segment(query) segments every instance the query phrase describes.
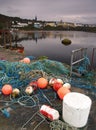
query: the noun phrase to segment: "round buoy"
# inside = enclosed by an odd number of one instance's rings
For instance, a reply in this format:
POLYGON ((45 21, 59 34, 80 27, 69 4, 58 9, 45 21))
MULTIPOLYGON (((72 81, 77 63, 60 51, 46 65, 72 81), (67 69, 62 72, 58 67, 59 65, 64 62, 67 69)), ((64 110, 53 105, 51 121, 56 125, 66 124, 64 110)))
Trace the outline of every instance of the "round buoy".
POLYGON ((62 87, 60 88, 59 89, 57 92, 58 95, 61 100, 63 100, 64 96, 71 91, 67 88, 63 87, 62 87))
POLYGON ((57 82, 58 83, 54 83, 53 85, 53 89, 56 91, 58 91, 58 89, 62 87, 62 84, 57 82))
POLYGON ((70 83, 66 83, 62 86, 69 89, 71 88, 71 84, 70 83))
POLYGON ((57 79, 57 82, 63 84, 63 80, 61 79, 57 79))
POLYGON ((2 93, 5 95, 10 95, 12 92, 12 86, 8 84, 5 84, 2 88, 2 93))
POLYGON ((26 56, 23 60, 23 62, 29 64, 30 63, 30 59, 27 57, 26 56))
POLYGON ((49 81, 49 85, 53 86, 53 84, 57 82, 57 79, 55 78, 51 78, 49 81))
POLYGON ((25 90, 26 94, 31 95, 34 90, 33 89, 31 86, 27 86, 25 90))
POLYGON ((34 90, 38 89, 37 88, 37 81, 33 81, 28 84, 32 87, 33 87, 34 90))
POLYGON ((48 84, 48 83, 47 79, 46 79, 42 77, 38 79, 37 82, 37 86, 40 88, 46 88, 48 84))
POLYGON ((20 92, 21 91, 17 88, 14 88, 12 92, 12 97, 14 97, 14 98, 19 96, 20 92))

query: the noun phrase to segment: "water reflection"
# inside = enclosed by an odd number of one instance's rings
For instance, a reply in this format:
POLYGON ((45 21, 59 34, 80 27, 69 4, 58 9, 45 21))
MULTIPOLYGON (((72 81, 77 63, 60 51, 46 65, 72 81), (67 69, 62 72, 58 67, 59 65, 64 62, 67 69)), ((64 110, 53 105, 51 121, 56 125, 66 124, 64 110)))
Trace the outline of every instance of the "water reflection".
MULTIPOLYGON (((91 59, 92 55, 92 50, 95 46, 96 48, 96 33, 83 32, 69 31, 31 31, 27 32, 23 31, 22 32, 18 31, 19 32, 12 32, 12 44, 17 43, 17 44, 21 44, 24 48, 25 55, 32 55, 36 57, 42 56, 46 56, 50 59, 56 60, 70 64, 71 51, 80 48, 84 48, 82 47, 88 48, 88 55, 91 59), (73 43, 67 46, 66 46, 61 43, 61 41, 66 38, 67 38, 71 40, 72 42, 73 43)), ((96 60, 96 59, 94 60, 95 62, 96 60)))
POLYGON ((9 30, 5 31, 7 30, 1 30, 0 33, 0 43, 1 47, 5 48, 6 49, 15 50, 20 53, 23 53, 24 52, 24 48, 22 44, 18 44, 17 41, 18 43, 19 38, 17 34, 17 33, 13 35, 14 34, 11 34, 9 30))
POLYGON ((54 39, 58 38, 62 39, 64 37, 69 37, 73 38, 74 37, 74 33, 69 33, 71 32, 67 33, 55 31, 36 31, 32 32, 18 32, 17 34, 17 32, 13 34, 14 39, 17 39, 18 42, 22 42, 24 40, 34 40, 37 44, 38 40, 43 39, 50 38, 54 38, 54 39), (19 39, 16 38, 17 36, 18 38, 19 39))

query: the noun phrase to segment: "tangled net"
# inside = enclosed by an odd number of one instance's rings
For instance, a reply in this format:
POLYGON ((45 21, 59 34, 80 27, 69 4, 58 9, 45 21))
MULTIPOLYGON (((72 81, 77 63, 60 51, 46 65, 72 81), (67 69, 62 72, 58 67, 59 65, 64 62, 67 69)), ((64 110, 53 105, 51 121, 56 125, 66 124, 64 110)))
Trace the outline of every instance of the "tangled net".
POLYGON ((31 82, 29 81, 33 81, 37 79, 42 76, 44 77, 44 76, 48 78, 52 77, 52 76, 56 77, 57 76, 61 77, 60 76, 64 79, 68 75, 69 71, 62 63, 56 61, 52 61, 47 59, 43 60, 40 60, 32 62, 29 64, 27 64, 19 62, 14 62, 2 61, 1 59, 0 64, 0 87, 1 89, 4 84, 11 84, 13 88, 19 88, 19 87, 28 85, 31 82))
MULTIPOLYGON (((42 76, 47 78, 48 79, 52 78, 53 77, 60 78, 65 82, 71 82, 72 85, 75 85, 83 88, 87 88, 86 86, 88 85, 89 88, 89 83, 86 85, 83 84, 85 84, 81 78, 76 79, 76 76, 74 79, 74 77, 70 79, 69 75, 70 73, 69 69, 62 63, 57 61, 47 60, 49 59, 45 59, 43 60, 34 61, 29 64, 22 63, 20 62, 16 62, 0 61, 0 87, 1 89, 4 84, 11 84, 13 88, 20 88, 21 90, 20 94, 21 93, 19 97, 15 99, 12 97, 11 96, 11 101, 6 101, 7 107, 5 103, 5 106, 1 108, 3 115, 4 113, 6 117, 9 117, 9 113, 4 108, 8 107, 8 106, 12 106, 18 103, 22 106, 27 107, 34 108, 38 107, 39 109, 42 104, 47 104, 51 106, 53 106, 53 108, 56 108, 61 114, 62 106, 59 100, 56 104, 55 98, 56 100, 57 98, 57 96, 53 89, 46 89, 42 90, 38 88, 38 89, 33 92, 32 96, 29 96, 25 93, 24 88, 27 85, 32 81, 34 81, 38 79, 38 78, 42 76), (82 86, 81 84, 82 82, 82 86)), ((79 129, 73 127, 72 128, 67 124, 66 123, 61 121, 62 120, 57 120, 59 121, 54 121, 50 123, 50 129, 53 130, 61 130, 65 129, 77 130, 79 129)), ((26 129, 30 122, 37 113, 38 115, 38 111, 36 111, 36 113, 32 115, 32 117, 26 121, 25 122, 22 126, 22 130, 26 129)), ((42 118, 41 122, 35 126, 34 130, 36 130, 36 128, 40 126, 43 121, 46 121, 45 118, 42 118)), ((92 89, 92 86, 90 86, 90 89, 92 89)), ((1 101, 1 102, 5 102, 5 101, 1 101)), ((96 90, 95 86, 94 89, 96 90)), ((40 113, 39 116, 41 117, 40 113)))
POLYGON ((76 77, 69 77, 70 71, 70 69, 64 64, 60 62, 47 59, 42 59, 44 60, 37 60, 33 61, 29 64, 22 63, 20 62, 16 62, 0 61, 0 87, 1 89, 4 84, 8 84, 12 85, 13 88, 18 88, 26 86, 32 81, 36 81, 39 77, 44 77, 48 79, 49 80, 53 77, 57 78, 61 78, 64 82, 70 82, 71 84, 72 85, 80 88, 84 88, 92 91, 94 96, 94 93, 96 93, 96 88, 92 83, 95 76, 96 78, 96 74, 92 72, 88 72, 86 69, 86 72, 84 76, 80 78, 79 76, 79 78, 75 76, 76 77))

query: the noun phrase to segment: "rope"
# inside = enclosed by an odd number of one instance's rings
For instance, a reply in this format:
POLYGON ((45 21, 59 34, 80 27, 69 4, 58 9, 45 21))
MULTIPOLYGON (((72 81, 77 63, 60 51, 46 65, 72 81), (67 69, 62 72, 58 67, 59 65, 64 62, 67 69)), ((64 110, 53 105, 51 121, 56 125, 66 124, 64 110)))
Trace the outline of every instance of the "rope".
POLYGON ((54 120, 56 121, 52 121, 50 124, 50 130, 64 130, 62 129, 67 130, 79 130, 81 129, 71 126, 68 124, 60 120, 54 120))
MULTIPOLYGON (((21 130, 22 130, 26 129, 26 125, 30 124, 28 123, 31 122, 36 115, 40 117, 41 117, 42 120, 35 126, 33 130, 35 130, 45 121, 47 121, 45 117, 40 114, 38 110, 37 112, 32 115, 30 119, 25 122, 21 128, 21 130)), ((32 123, 31 124, 32 126, 32 123)))

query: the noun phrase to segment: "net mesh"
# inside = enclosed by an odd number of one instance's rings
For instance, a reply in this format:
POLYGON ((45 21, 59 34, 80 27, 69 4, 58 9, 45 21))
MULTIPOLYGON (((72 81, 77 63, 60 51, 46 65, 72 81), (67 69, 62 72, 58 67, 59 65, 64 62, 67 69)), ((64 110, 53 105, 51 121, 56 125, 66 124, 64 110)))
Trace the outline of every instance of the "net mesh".
POLYGON ((64 82, 68 82, 72 84, 72 85, 80 88, 84 88, 93 91, 91 92, 96 92, 95 80, 96 74, 93 72, 91 72, 86 69, 86 73, 81 77, 77 78, 79 77, 74 76, 70 77, 70 68, 65 64, 60 62, 47 59, 42 59, 44 60, 35 60, 33 61, 29 64, 27 64, 19 62, 14 62, 4 61, 0 60, 0 87, 1 89, 4 84, 11 84, 13 88, 17 88, 27 86, 31 81, 35 81, 36 80, 40 77, 46 77, 48 80, 52 78, 52 77, 61 78, 64 82))
MULTIPOLYGON (((4 103, 2 109, 5 108, 10 107, 16 111, 16 110, 20 113, 21 111, 17 108, 21 107, 19 108, 21 109, 23 114, 17 114, 14 116, 18 117, 16 121, 16 119, 13 115, 12 122, 13 120, 16 125, 16 123, 19 124, 22 129, 26 129, 30 127, 34 127, 34 130, 38 127, 40 128, 41 118, 40 119, 40 123, 37 122, 37 124, 35 127, 31 124, 29 123, 33 120, 33 116, 35 119, 34 119, 36 122, 36 115, 41 106, 41 105, 46 104, 51 106, 57 110, 58 110, 60 114, 60 118, 63 119, 61 118, 62 112, 62 102, 58 97, 58 96, 55 91, 51 88, 43 89, 39 89, 39 88, 33 91, 32 95, 27 95, 25 92, 25 88, 30 82, 39 79, 37 78, 43 76, 47 77, 48 80, 53 77, 60 78, 65 82, 70 82, 72 86, 74 86, 87 89, 91 92, 96 92, 96 87, 92 85, 91 81, 92 81, 95 75, 94 72, 86 72, 86 74, 82 77, 75 77, 77 76, 70 77, 70 68, 64 64, 60 62, 47 59, 43 59, 45 60, 35 60, 33 61, 29 64, 27 64, 19 62, 0 61, 0 87, 1 89, 4 84, 11 84, 14 89, 15 87, 20 89, 20 94, 19 96, 15 98, 10 95, 11 102, 10 100, 6 101, 5 102, 3 94, 2 97, 1 103, 4 103), (32 108, 30 113, 28 108, 32 108), (24 110, 25 113, 23 113, 24 110), (28 114, 29 112, 29 116, 28 114), (31 114, 31 118, 30 116, 31 114)), ((58 129, 70 129, 70 125, 69 127, 65 122, 57 121, 59 122, 51 122, 50 124, 50 128, 53 130, 58 129)), ((7 118, 10 113, 9 113, 5 111, 2 111, 5 115, 7 118)), ((45 122, 44 123, 45 125, 47 119, 43 118, 45 122)), ((92 120, 91 123, 89 121, 87 126, 92 123, 92 120)), ((95 115, 95 111, 94 110, 93 115, 95 115)), ((94 102, 96 98, 93 98, 94 102)), ((11 114, 10 119, 12 116, 11 114)), ((96 94, 93 95, 96 96, 96 94)))
POLYGON ((60 76, 64 78, 65 77, 69 74, 69 70, 61 63, 56 61, 52 61, 47 59, 45 60, 40 60, 32 62, 29 64, 27 64, 19 62, 15 62, 3 61, 1 59, 0 64, 0 88, 5 84, 10 84, 14 87, 13 88, 17 87, 17 88, 21 86, 25 86, 31 81, 35 80, 39 77, 44 76, 44 73, 46 77, 55 76, 60 76))

